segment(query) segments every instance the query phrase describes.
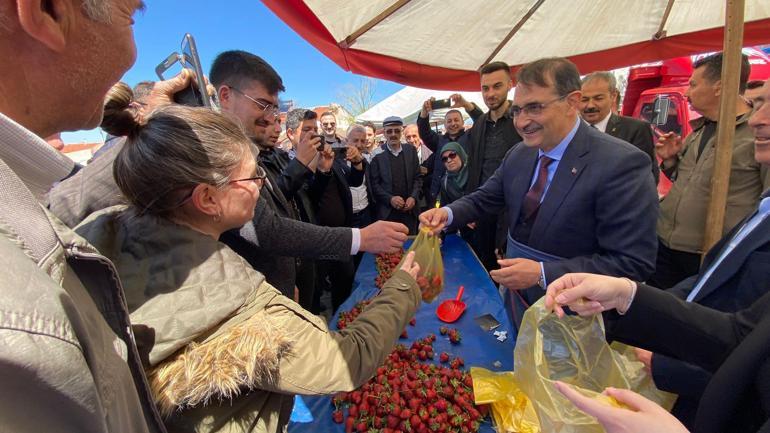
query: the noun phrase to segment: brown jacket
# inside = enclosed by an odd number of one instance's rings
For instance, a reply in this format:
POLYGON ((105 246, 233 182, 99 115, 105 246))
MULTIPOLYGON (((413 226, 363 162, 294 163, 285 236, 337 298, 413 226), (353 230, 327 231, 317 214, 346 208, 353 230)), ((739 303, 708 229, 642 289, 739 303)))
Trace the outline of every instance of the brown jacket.
POLYGON ((341 332, 330 332, 325 322, 282 295, 243 259, 225 245, 203 234, 152 216, 138 216, 119 206, 100 211, 84 221, 76 230, 113 260, 120 273, 133 323, 148 327, 155 339, 138 343, 149 361, 147 369, 156 399, 171 431, 222 432, 278 432, 286 426, 293 402, 293 394, 327 394, 354 389, 370 378, 392 349, 400 333, 417 308, 420 298, 416 283, 403 271, 397 272, 357 321, 341 332))
MULTIPOLYGON (((683 151, 678 164, 674 169, 663 170, 668 176, 675 175, 676 179, 669 193, 660 203, 660 213, 657 225, 657 234, 663 244, 672 249, 694 253, 702 253, 706 218, 714 166, 716 136, 712 137, 707 144, 701 157, 697 158, 698 148, 703 132, 704 119, 700 118, 692 121, 693 131, 685 140, 683 151)), ((723 234, 728 232, 747 215, 755 210, 760 196, 770 185, 770 174, 767 168, 759 164, 754 157, 754 139, 752 131, 747 122, 751 113, 739 116, 736 120, 728 195, 723 234)))

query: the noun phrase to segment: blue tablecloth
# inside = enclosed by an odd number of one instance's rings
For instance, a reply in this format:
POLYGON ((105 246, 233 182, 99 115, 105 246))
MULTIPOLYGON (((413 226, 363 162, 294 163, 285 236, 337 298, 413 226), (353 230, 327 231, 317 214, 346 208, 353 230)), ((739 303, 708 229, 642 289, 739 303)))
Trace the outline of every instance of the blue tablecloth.
MULTIPOLYGON (((513 367, 513 352, 516 336, 506 313, 497 289, 481 264, 465 241, 455 235, 448 235, 444 241, 442 251, 445 269, 445 289, 433 303, 423 303, 416 313, 416 326, 407 326, 408 339, 399 341, 407 344, 430 333, 435 333, 437 337, 434 347, 435 357, 434 362, 438 363, 438 354, 444 351, 464 358, 466 369, 473 365, 496 371, 511 371, 513 367), (452 324, 444 324, 435 315, 436 308, 443 300, 454 298, 460 285, 466 286, 463 300, 468 308, 458 321, 452 324), (495 330, 508 331, 508 339, 503 342, 498 341, 491 331, 483 331, 473 319, 487 313, 492 315, 502 324, 495 330), (439 335, 439 328, 443 325, 459 329, 463 338, 459 345, 452 345, 446 336, 439 335), (502 365, 498 368, 494 366, 495 360, 502 365)), ((344 431, 344 426, 333 423, 331 419, 332 408, 329 396, 319 397, 297 397, 303 401, 297 403, 288 429, 291 433, 330 431, 344 431)), ((361 300, 374 296, 378 290, 374 285, 376 274, 374 256, 366 253, 356 275, 354 290, 349 299, 339 309, 343 311, 348 310, 361 300)), ((492 432, 491 424, 484 423, 481 432, 492 432)), ((330 328, 336 329, 336 315, 331 319, 330 328)))

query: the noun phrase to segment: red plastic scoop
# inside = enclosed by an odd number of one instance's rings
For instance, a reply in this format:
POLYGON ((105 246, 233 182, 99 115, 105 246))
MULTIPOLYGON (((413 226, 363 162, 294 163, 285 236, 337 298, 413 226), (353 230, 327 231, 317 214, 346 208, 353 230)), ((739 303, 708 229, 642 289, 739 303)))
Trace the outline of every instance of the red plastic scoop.
POLYGON ((439 319, 444 322, 451 323, 456 321, 462 314, 466 308, 466 304, 460 300, 464 292, 464 286, 460 286, 458 292, 456 299, 451 299, 443 301, 437 308, 436 313, 439 319))

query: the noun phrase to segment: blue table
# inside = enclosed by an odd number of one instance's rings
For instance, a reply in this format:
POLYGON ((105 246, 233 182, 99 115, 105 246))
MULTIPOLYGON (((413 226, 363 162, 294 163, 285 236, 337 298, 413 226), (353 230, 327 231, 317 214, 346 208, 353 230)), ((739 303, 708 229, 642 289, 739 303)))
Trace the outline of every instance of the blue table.
MULTIPOLYGON (((434 332, 437 337, 434 347, 435 357, 434 362, 438 364, 438 355, 444 351, 464 358, 466 368, 477 366, 496 371, 511 371, 513 367, 513 352, 516 336, 496 287, 466 242, 456 235, 448 235, 444 241, 442 251, 445 269, 445 289, 434 302, 422 304, 415 315, 417 326, 407 326, 408 338, 399 341, 406 344, 434 332), (443 300, 454 298, 460 285, 466 286, 463 300, 468 307, 459 320, 452 324, 443 324, 435 315, 436 308, 443 300), (484 331, 475 323, 474 318, 488 313, 492 315, 502 324, 495 330, 508 331, 508 340, 499 343, 492 331, 484 331), (459 329, 463 338, 459 345, 452 345, 446 336, 439 335, 439 328, 443 325, 459 329), (495 360, 502 365, 498 368, 494 366, 495 360)), ((304 420, 290 423, 289 431, 293 433, 329 431, 342 432, 345 426, 333 423, 331 416, 332 408, 329 396, 319 397, 300 397, 291 420, 304 420), (309 411, 300 410, 305 405, 309 411)), ((354 290, 349 299, 339 309, 344 311, 351 309, 357 302, 374 296, 378 290, 373 284, 377 274, 373 255, 366 253, 359 267, 354 284, 354 290)), ((484 423, 480 432, 494 432, 489 423, 484 423)), ((336 329, 336 315, 331 319, 330 328, 336 329)))

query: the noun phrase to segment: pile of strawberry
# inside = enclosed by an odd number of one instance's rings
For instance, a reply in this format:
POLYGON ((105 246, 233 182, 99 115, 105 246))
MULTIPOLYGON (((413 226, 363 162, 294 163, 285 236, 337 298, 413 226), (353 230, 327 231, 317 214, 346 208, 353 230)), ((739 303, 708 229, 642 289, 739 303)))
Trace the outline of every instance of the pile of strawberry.
POLYGON ((353 308, 348 311, 343 311, 338 314, 337 327, 340 330, 344 329, 347 325, 357 318, 358 316, 372 300, 366 299, 368 300, 363 300, 357 303, 353 308))
POLYGON ((332 399, 335 409, 332 415, 334 422, 345 425, 345 432, 377 432, 381 433, 412 432, 420 433, 477 432, 487 412, 486 406, 475 407, 471 374, 462 370, 464 363, 458 356, 452 359, 448 353, 442 352, 439 357, 441 362, 449 366, 423 362, 434 358, 433 343, 437 337, 431 334, 424 338, 416 341, 410 347, 400 344, 389 354, 384 365, 378 368, 376 375, 359 389, 349 393, 340 393, 332 399), (347 416, 343 413, 346 407, 347 416))
POLYGON ((375 280, 375 286, 381 289, 385 282, 390 278, 400 262, 401 262, 405 250, 401 249, 394 253, 389 253, 377 254, 375 258, 375 264, 378 274, 375 280))

